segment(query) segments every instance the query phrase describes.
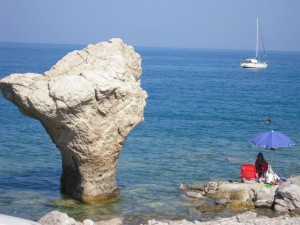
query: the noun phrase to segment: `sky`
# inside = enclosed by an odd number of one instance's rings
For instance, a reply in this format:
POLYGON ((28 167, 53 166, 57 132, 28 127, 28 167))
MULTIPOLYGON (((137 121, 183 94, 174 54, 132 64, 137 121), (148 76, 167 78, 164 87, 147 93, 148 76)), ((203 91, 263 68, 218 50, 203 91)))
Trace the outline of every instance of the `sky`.
POLYGON ((166 47, 185 48, 255 50, 256 32, 256 18, 259 17, 265 48, 266 50, 293 51, 300 51, 300 0, 147 0, 34 0, 0 0, 0 42, 35 43, 74 44, 93 44, 115 38, 122 38, 125 43, 138 47, 166 47))

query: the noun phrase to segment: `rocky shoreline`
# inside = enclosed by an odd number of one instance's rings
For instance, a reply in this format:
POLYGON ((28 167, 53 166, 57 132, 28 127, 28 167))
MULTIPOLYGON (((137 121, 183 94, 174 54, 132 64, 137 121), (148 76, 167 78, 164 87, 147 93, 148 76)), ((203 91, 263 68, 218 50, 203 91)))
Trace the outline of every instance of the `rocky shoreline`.
POLYGON ((286 182, 281 182, 270 184, 261 183, 253 181, 247 183, 227 181, 215 181, 204 183, 190 185, 181 183, 180 188, 188 197, 199 199, 203 199, 203 204, 198 207, 201 210, 219 211, 220 209, 239 210, 249 210, 257 208, 269 208, 278 213, 294 213, 298 211, 300 207, 300 176, 288 178, 286 182), (214 199, 214 204, 205 204, 205 200, 206 198, 214 199))
MULTIPOLYGON (((77 221, 66 214, 56 211, 50 212, 44 216, 37 222, 30 221, 25 224, 23 219, 15 218, 15 221, 11 223, 6 223, 7 225, 14 224, 18 221, 22 221, 24 225, 28 224, 53 225, 129 225, 133 224, 150 225, 206 225, 229 224, 254 224, 259 225, 274 224, 300 224, 300 176, 287 179, 287 182, 275 184, 268 184, 253 182, 245 183, 229 181, 213 181, 205 183, 193 184, 181 184, 179 187, 188 198, 197 199, 198 204, 195 209, 201 212, 219 212, 223 210, 229 210, 237 214, 224 218, 217 218, 206 221, 196 221, 198 220, 189 221, 185 219, 181 220, 156 220, 154 219, 143 222, 132 221, 122 218, 116 218, 100 221, 93 221, 89 219, 82 221, 77 221), (268 208, 274 211, 277 216, 272 218, 265 216, 259 215, 256 210, 260 208, 268 208), (210 199, 210 201, 205 200, 210 199)), ((1 221, 7 217, 0 215, 1 221)))
POLYGON ((95 222, 89 219, 87 219, 82 222, 77 221, 66 214, 56 211, 52 211, 39 220, 37 223, 43 225, 129 225, 133 224, 150 225, 200 225, 235 224, 240 224, 238 225, 247 224, 265 225, 270 224, 300 224, 300 216, 292 216, 288 214, 282 215, 277 217, 271 218, 264 216, 259 216, 256 212, 252 211, 248 211, 230 217, 224 218, 218 218, 207 221, 199 221, 195 220, 193 221, 189 221, 185 219, 181 220, 154 220, 156 219, 149 220, 145 223, 139 223, 127 221, 122 218, 114 218, 109 220, 99 221, 95 222))
MULTIPOLYGON (((203 222, 198 221, 178 220, 166 220, 160 221, 152 220, 148 220, 147 223, 141 223, 141 225, 205 225, 234 224, 241 225, 246 224, 265 225, 269 224, 273 225, 278 224, 300 224, 300 216, 294 216, 286 215, 273 218, 270 218, 263 216, 258 217, 256 212, 250 211, 245 212, 231 217, 225 218, 221 218, 203 222)), ((84 222, 79 222, 72 218, 67 216, 67 214, 58 212, 56 211, 52 211, 39 220, 38 223, 42 225, 120 225, 131 224, 121 218, 116 218, 104 221, 100 221, 94 222, 88 219, 83 221, 84 222)))
POLYGON ((224 224, 225 225, 229 224, 238 225, 249 225, 251 224, 260 225, 295 224, 300 224, 300 216, 294 216, 287 215, 271 218, 264 216, 257 216, 257 213, 252 211, 247 211, 230 217, 224 218, 219 218, 203 222, 194 220, 195 221, 189 221, 185 219, 181 220, 163 220, 159 221, 155 220, 149 220, 145 223, 133 223, 126 221, 122 218, 114 218, 109 220, 99 221, 95 222, 89 219, 87 219, 82 222, 77 221, 73 218, 69 217, 67 214, 56 211, 52 211, 44 216, 37 222, 9 216, 0 215, 1 224, 8 225, 127 225, 131 224, 152 225, 220 225, 224 224))

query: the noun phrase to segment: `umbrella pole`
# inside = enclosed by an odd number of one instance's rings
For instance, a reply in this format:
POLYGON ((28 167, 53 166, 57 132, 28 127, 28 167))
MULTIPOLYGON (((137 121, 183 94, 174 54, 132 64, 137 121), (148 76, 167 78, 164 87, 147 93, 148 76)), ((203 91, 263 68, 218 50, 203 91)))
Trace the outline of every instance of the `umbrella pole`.
POLYGON ((274 151, 271 151, 271 155, 270 164, 272 164, 273 152, 274 151))
POLYGON ((271 152, 271 155, 270 164, 272 164, 273 154, 273 153, 275 150, 275 148, 270 148, 271 152))

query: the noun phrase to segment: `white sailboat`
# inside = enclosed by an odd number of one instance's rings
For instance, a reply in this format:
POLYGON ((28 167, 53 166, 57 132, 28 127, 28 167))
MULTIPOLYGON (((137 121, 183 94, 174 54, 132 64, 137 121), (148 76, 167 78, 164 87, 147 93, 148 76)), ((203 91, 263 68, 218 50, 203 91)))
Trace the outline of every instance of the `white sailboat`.
POLYGON ((259 52, 258 48, 259 44, 259 22, 257 17, 257 23, 256 46, 256 53, 254 58, 250 58, 242 60, 240 66, 243 68, 266 68, 268 66, 267 62, 259 61, 259 52))

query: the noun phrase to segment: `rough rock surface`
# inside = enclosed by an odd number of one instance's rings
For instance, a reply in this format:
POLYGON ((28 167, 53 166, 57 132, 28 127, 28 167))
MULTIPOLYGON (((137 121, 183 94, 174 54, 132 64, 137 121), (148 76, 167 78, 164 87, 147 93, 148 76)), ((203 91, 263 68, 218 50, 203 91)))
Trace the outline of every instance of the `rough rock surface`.
POLYGON ((38 222, 39 223, 42 225, 79 225, 76 220, 70 217, 65 213, 62 213, 58 211, 52 211, 41 218, 38 222))
POLYGON ((38 223, 42 225, 122 225, 123 223, 121 219, 117 218, 109 219, 111 220, 99 221, 95 222, 89 219, 87 219, 82 222, 77 221, 73 218, 68 216, 66 213, 62 213, 58 211, 53 211, 48 213, 39 220, 38 223))
MULTIPOLYGON (((202 222, 198 221, 176 220, 168 220, 158 221, 153 219, 148 221, 145 225, 221 225, 234 224, 241 225, 245 224, 250 225, 250 224, 261 225, 271 225, 284 224, 288 225, 295 224, 300 224, 300 216, 292 217, 286 215, 273 218, 263 217, 258 217, 256 212, 250 211, 245 212, 231 217, 225 218, 221 218, 215 219, 208 221, 202 222)), ((38 221, 41 225, 114 225, 131 224, 126 222, 119 218, 116 218, 104 221, 96 221, 96 222, 87 219, 82 222, 76 221, 65 213, 61 213, 57 211, 52 211, 46 215, 38 221)))
POLYGON ((272 207, 274 202, 275 194, 277 188, 275 185, 274 187, 266 189, 259 189, 255 194, 255 206, 258 207, 272 207))
POLYGON ((202 204, 198 206, 199 210, 215 212, 226 209, 232 210, 248 210, 253 209, 256 207, 267 207, 281 213, 286 212, 291 212, 291 214, 299 215, 300 209, 300 186, 298 185, 299 177, 293 177, 288 179, 288 182, 284 183, 279 183, 279 185, 273 185, 255 182, 253 183, 246 183, 223 181, 216 181, 205 183, 189 185, 187 184, 181 184, 180 189, 189 197, 201 199, 206 198, 210 198, 214 200, 215 204, 211 205, 202 204))
POLYGON ((147 94, 141 87, 140 77, 142 72, 141 65, 141 59, 131 46, 125 45, 121 39, 111 39, 110 41, 88 46, 80 51, 74 51, 68 54, 49 70, 42 75, 33 73, 21 74, 13 74, 0 80, 0 88, 5 98, 15 104, 23 114, 39 120, 61 153, 63 170, 61 178, 61 191, 83 202, 94 202, 113 197, 117 197, 119 193, 115 177, 115 173, 119 154, 126 138, 130 131, 144 119, 143 115, 147 94))
POLYGON ((196 221, 178 220, 180 221, 163 221, 149 220, 147 224, 145 225, 295 225, 300 224, 300 217, 296 217, 282 216, 273 218, 263 217, 257 217, 257 215, 255 212, 247 211, 248 212, 227 218, 224 218, 216 219, 204 222, 196 221))
POLYGON ((287 183, 294 184, 296 184, 300 186, 300 176, 295 176, 291 177, 287 179, 287 183))
POLYGON ((244 183, 224 181, 213 181, 206 183, 189 185, 185 184, 181 184, 180 187, 185 193, 188 196, 197 196, 197 192, 203 196, 212 198, 218 200, 228 200, 228 202, 235 200, 246 201, 250 200, 252 201, 255 197, 255 193, 257 193, 264 184, 256 183, 244 183))
POLYGON ((39 224, 44 225, 122 225, 123 223, 123 221, 119 218, 115 218, 108 220, 101 221, 97 221, 95 222, 89 219, 84 220, 83 222, 77 221, 73 218, 68 216, 66 213, 62 213, 58 211, 52 211, 43 216, 38 222, 39 224))
POLYGON ((299 186, 295 184, 291 184, 289 185, 283 186, 278 188, 275 195, 275 202, 274 207, 275 211, 280 212, 293 211, 291 210, 299 209, 300 207, 300 186, 299 186))

